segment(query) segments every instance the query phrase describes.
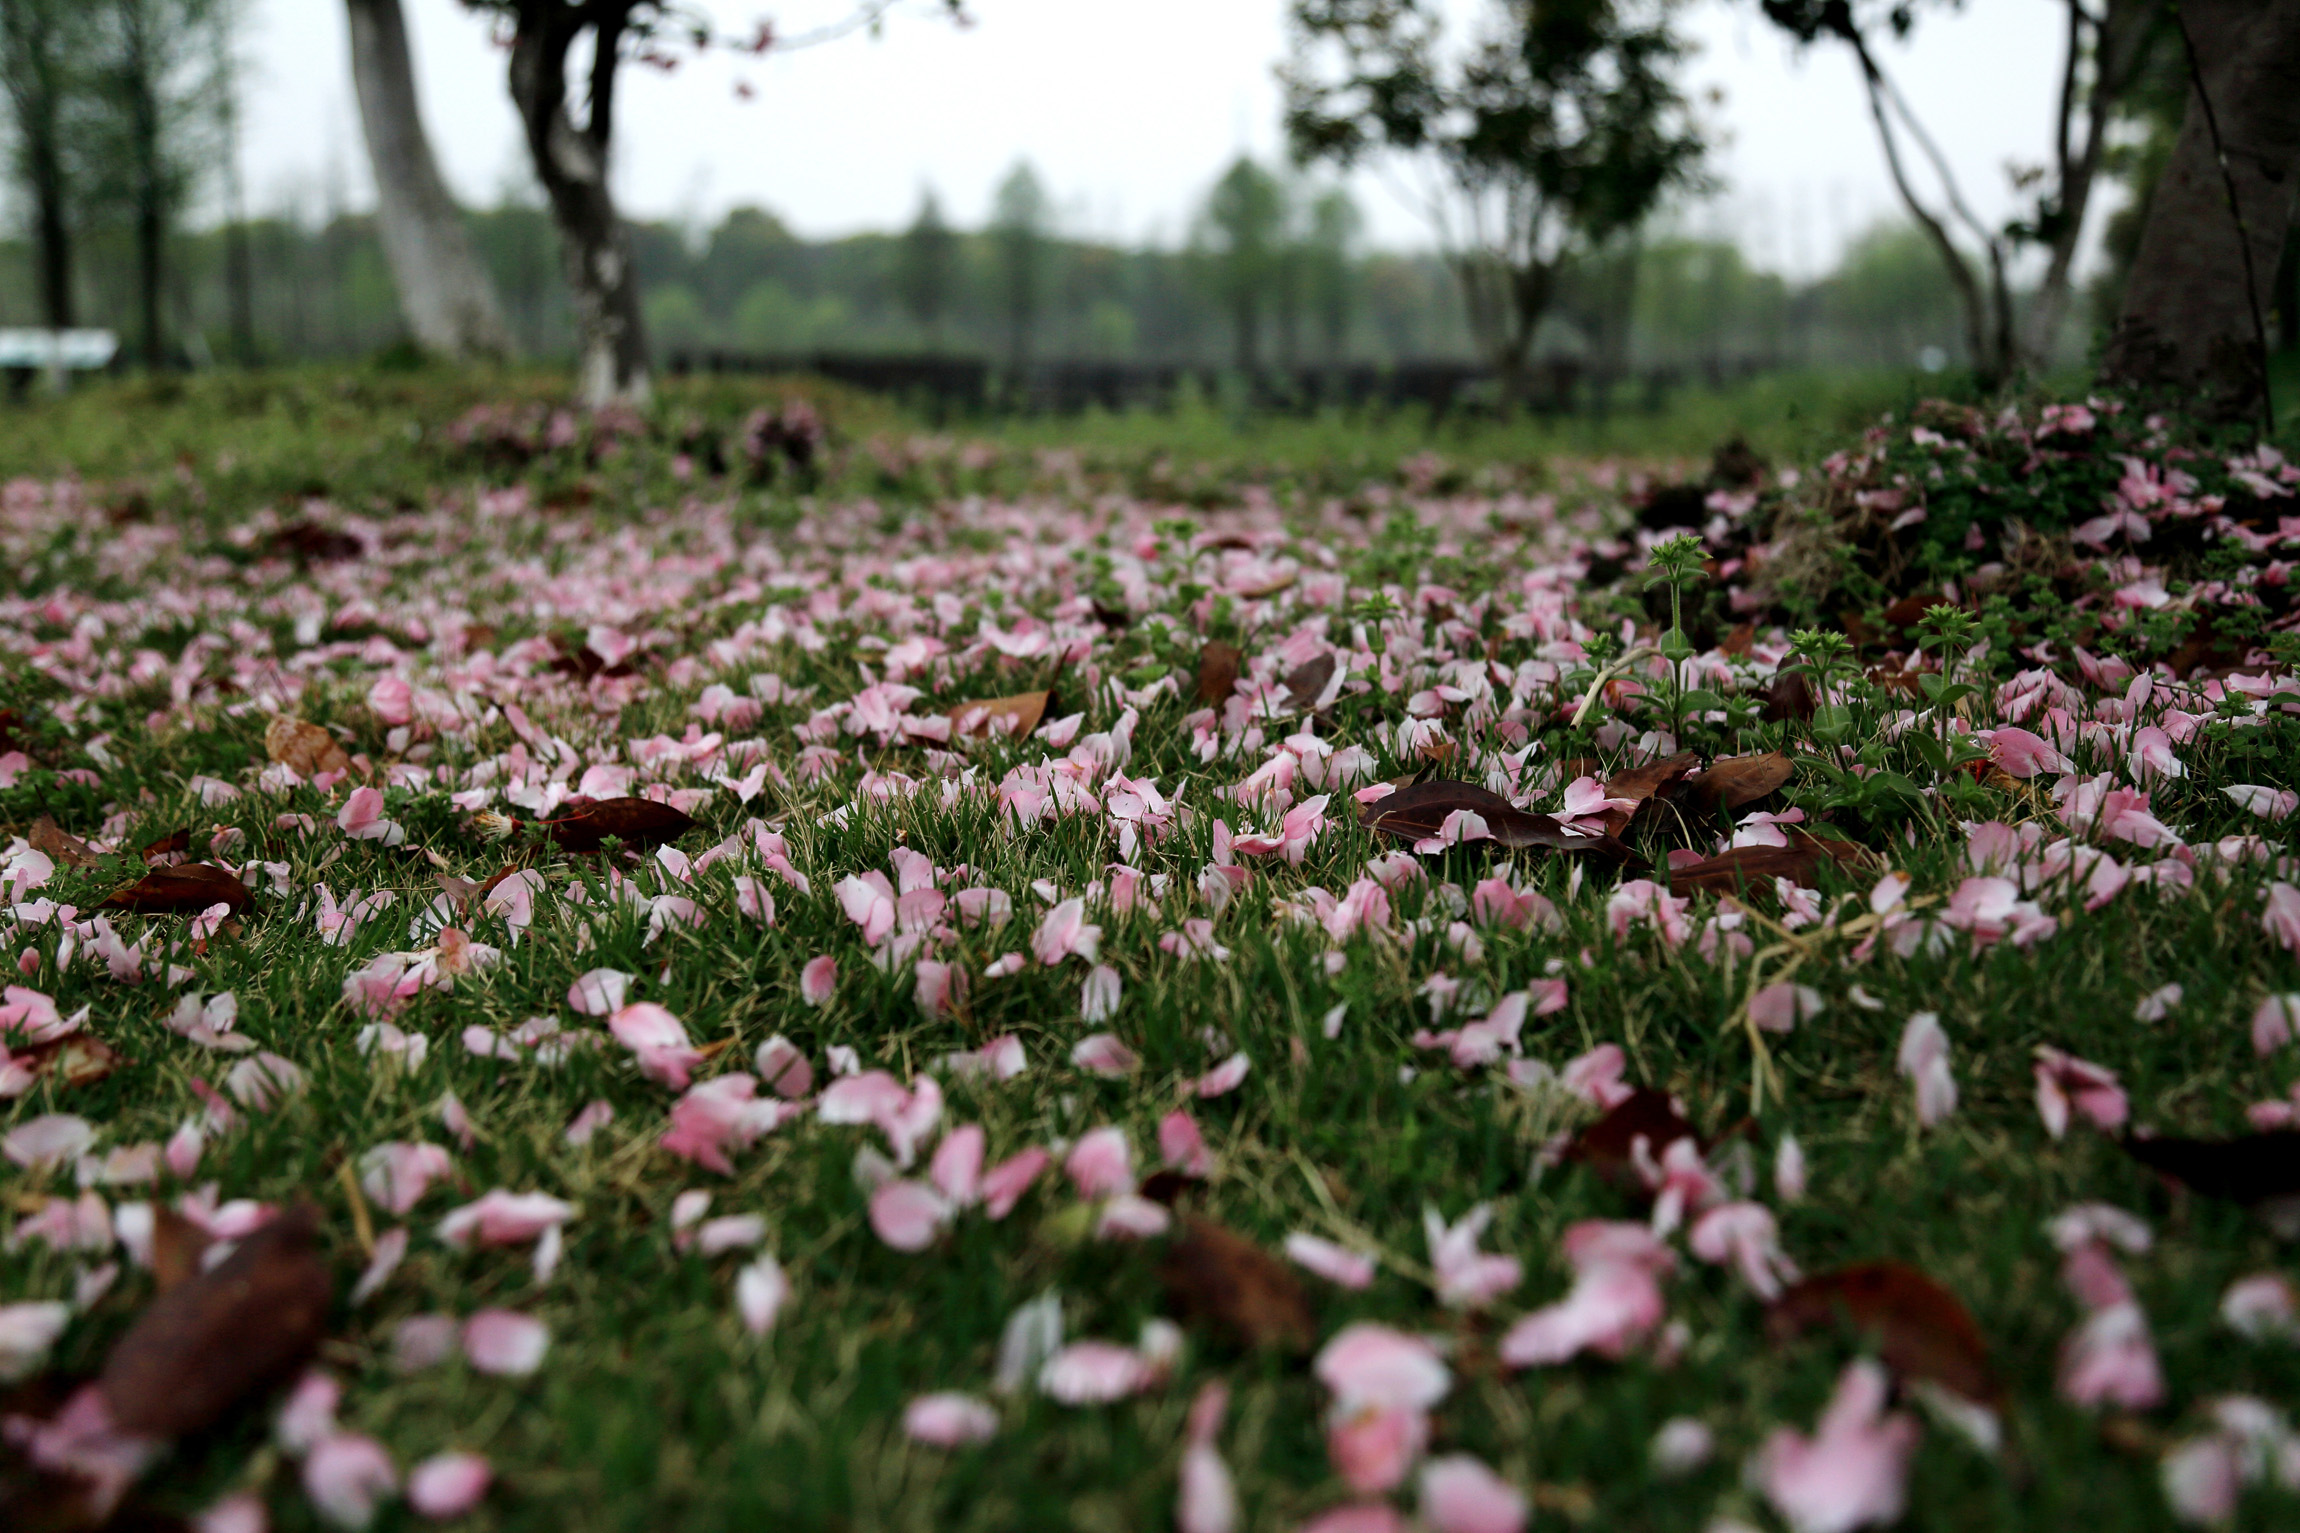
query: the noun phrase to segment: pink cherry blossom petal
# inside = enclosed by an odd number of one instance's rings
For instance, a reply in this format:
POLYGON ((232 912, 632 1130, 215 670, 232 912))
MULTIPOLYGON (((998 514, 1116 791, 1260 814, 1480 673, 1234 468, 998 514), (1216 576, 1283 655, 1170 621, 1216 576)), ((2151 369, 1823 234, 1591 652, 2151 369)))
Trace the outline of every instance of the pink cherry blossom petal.
POLYGON ((466 1358, 475 1369, 485 1373, 508 1376, 525 1376, 539 1369, 550 1343, 549 1328, 540 1321, 519 1312, 501 1309, 485 1309, 473 1315, 463 1326, 461 1341, 466 1358))
POLYGON ((471 1452, 451 1451, 434 1455, 414 1467, 407 1480, 407 1498, 411 1508, 428 1519, 444 1521, 465 1515, 484 1498, 494 1476, 488 1459, 471 1452))
POLYGON ((354 1434, 336 1434, 316 1444, 303 1462, 302 1479, 307 1496, 324 1521, 346 1530, 365 1529, 372 1521, 383 1500, 398 1491, 398 1472, 387 1452, 374 1439, 354 1434))
POLYGON ((956 1392, 942 1392, 915 1397, 905 1408, 903 1420, 905 1432, 912 1440, 937 1447, 955 1448, 988 1441, 999 1431, 999 1417, 994 1407, 974 1396, 956 1392))

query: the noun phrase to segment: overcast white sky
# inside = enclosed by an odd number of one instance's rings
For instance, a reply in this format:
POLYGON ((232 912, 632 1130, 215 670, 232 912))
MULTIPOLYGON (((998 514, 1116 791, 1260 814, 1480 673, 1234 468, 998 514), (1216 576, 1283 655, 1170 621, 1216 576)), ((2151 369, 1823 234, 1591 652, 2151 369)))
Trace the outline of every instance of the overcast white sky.
MULTIPOLYGON (((762 204, 809 236, 903 226, 930 184, 959 223, 979 222, 997 182, 1020 156, 1033 160, 1078 234, 1176 241, 1208 184, 1240 148, 1273 158, 1281 146, 1273 66, 1285 52, 1285 0, 968 0, 976 24, 962 31, 921 8, 892 18, 878 39, 862 36, 761 61, 717 57, 670 75, 629 68, 619 113, 617 191, 630 214, 710 221, 734 204, 762 204)), ((1703 48, 1691 78, 1725 95, 1714 116, 1729 136, 1716 161, 1728 190, 1691 221, 1739 237, 1761 263, 1798 273, 1826 267, 1846 239, 1895 207, 1851 61, 1828 47, 1799 58, 1745 0, 1693 0, 1686 23, 1703 48)), ((1889 50, 1893 68, 1985 216, 2009 208, 2006 163, 2045 157, 2065 12, 2055 0, 1977 0, 1959 12, 1929 14, 1911 44, 1889 50)), ((256 208, 366 206, 372 198, 348 73, 343 6, 337 0, 254 0, 249 30, 244 175, 256 208)), ((405 0, 429 132, 451 182, 463 198, 491 202, 524 168, 525 152, 505 95, 503 54, 460 0, 405 0)), ((1414 211, 1370 177, 1358 187, 1374 239, 1394 247, 1428 243, 1414 211)), ((718 1, 730 29, 768 10, 787 34, 844 13, 843 0, 718 1)))

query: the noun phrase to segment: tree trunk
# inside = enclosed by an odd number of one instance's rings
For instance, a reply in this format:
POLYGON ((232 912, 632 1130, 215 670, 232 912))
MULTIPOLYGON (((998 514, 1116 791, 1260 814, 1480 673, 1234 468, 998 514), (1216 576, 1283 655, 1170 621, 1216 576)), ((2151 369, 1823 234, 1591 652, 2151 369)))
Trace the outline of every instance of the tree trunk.
POLYGON ((2271 284, 2292 214, 2300 150, 2300 0, 2186 0, 2180 11, 2193 44, 2202 93, 2192 87, 2180 136, 2150 206, 2119 320, 2101 365, 2105 380, 2130 386, 2175 390, 2205 415, 2234 420, 2258 414, 2267 389, 2261 343, 2271 284))
POLYGON ((578 130, 567 108, 566 53, 589 12, 570 14, 560 0, 530 0, 521 6, 510 66, 510 84, 538 175, 552 206, 579 339, 578 393, 584 403, 594 408, 611 403, 643 403, 650 395, 649 365, 636 279, 626 231, 616 211, 608 181, 614 75, 624 12, 608 6, 609 20, 597 24, 587 125, 578 130))
POLYGON ((76 316, 71 255, 71 233, 66 212, 64 178, 58 146, 51 135, 44 141, 27 142, 26 155, 33 161, 34 217, 42 306, 46 324, 55 331, 74 328, 76 316))
POLYGON ((346 0, 354 81, 377 191, 380 232, 405 320, 418 345, 456 361, 471 357, 508 358, 515 350, 494 286, 439 172, 423 128, 400 0, 346 0))
POLYGON ((1502 408, 1508 412, 1527 402, 1531 351, 1536 334, 1555 293, 1556 265, 1536 259, 1525 267, 1514 266, 1492 252, 1472 250, 1454 256, 1450 263, 1462 288, 1472 342, 1481 349, 1495 372, 1502 408))
POLYGON ((4 81, 15 139, 17 168, 31 203, 31 232, 42 317, 51 329, 71 329, 75 322, 70 223, 67 212, 70 190, 63 150, 65 69, 73 43, 64 35, 73 18, 54 0, 0 0, 0 49, 5 51, 4 81))
POLYGON ((157 41, 149 32, 154 22, 141 6, 124 6, 121 75, 128 125, 132 216, 142 360, 147 369, 158 370, 168 364, 163 300, 169 191, 161 136, 157 41))
POLYGON ((2081 142, 2073 137, 2080 75, 2080 52, 2086 14, 2076 0, 2070 0, 2070 31, 2056 148, 2057 201, 2060 217, 2047 242, 2048 260, 2027 317, 2027 333, 2021 345, 2025 361, 2039 368, 2050 367, 2069 309, 2074 264, 2081 248, 2092 191, 2097 180, 2115 110, 2132 87, 2160 13, 2154 0, 2107 0, 2093 33, 2092 74, 2083 95, 2084 119, 2081 142))

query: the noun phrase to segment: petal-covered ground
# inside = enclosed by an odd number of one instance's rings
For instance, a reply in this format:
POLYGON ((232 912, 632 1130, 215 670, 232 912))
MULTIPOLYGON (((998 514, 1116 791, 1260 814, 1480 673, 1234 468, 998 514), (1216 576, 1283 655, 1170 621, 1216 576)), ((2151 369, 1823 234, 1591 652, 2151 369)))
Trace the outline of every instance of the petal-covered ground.
POLYGON ((1241 479, 1193 508, 1045 454, 994 493, 909 493, 987 469, 998 450, 927 439, 871 443, 883 489, 786 487, 831 452, 810 412, 763 413, 724 440, 502 409, 460 423, 467 468, 371 504, 206 504, 192 463, 162 515, 66 480, 13 482, 0 509, 5 1006, 1 1006, 0 1509, 92 1527, 113 1504, 229 1530, 465 1518, 472 1527, 1404 1528, 2161 1526, 2300 1514, 2300 1304, 2279 1230, 2300 1228, 2300 872, 2288 850, 2300 754, 2286 543, 2300 541, 2300 477, 2271 450, 2205 449, 2099 402, 1993 416, 1937 409, 1817 466, 1668 487, 1608 464, 1546 480, 1419 460, 1347 494, 1241 479), (555 453, 599 471, 570 496, 555 453))

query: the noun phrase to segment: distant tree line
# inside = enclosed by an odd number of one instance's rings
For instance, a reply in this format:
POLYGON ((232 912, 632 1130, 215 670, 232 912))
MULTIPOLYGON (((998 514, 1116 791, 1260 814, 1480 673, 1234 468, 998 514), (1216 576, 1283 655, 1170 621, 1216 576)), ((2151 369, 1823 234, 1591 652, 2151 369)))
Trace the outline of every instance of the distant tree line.
MULTIPOLYGON (((790 356, 818 352, 978 354, 1002 367, 1054 358, 1258 367, 1483 359, 1465 324, 1453 274, 1440 256, 1366 249, 1351 200, 1242 159, 1220 177, 1179 247, 1123 246, 1061 234, 1027 166, 1009 178, 984 229, 955 228, 930 192, 907 230, 808 241, 759 208, 735 208, 707 231, 643 221, 628 230, 646 326, 661 359, 717 352, 790 356)), ((1836 271, 1804 284, 1756 268, 1732 241, 1678 232, 1659 221, 1613 252, 1614 265, 1634 265, 1634 281, 1602 262, 1583 262, 1562 279, 1538 346, 1597 372, 1673 367, 1699 378, 1759 365, 1883 368, 1915 366, 1930 351, 1953 366, 1964 360, 1958 299, 1917 230, 1888 224, 1855 241, 1836 271)), ((173 234, 167 266, 167 332, 195 357, 226 357, 235 346, 233 249, 241 250, 252 274, 246 344, 256 361, 363 358, 409 341, 376 217, 360 212, 313 223, 282 214, 173 234)), ((462 215, 518 351, 539 358, 571 357, 577 341, 554 229, 546 210, 517 200, 462 215)), ((98 226, 81 239, 71 311, 86 323, 132 327, 140 300, 132 229, 98 226)), ((46 314, 37 241, 20 224, 16 237, 0 241, 0 324, 41 323, 46 314)))
POLYGON ((381 199, 374 215, 247 218, 236 181, 235 0, 0 0, 0 145, 11 214, 0 237, 0 322, 112 326, 145 366, 357 356, 398 346, 442 357, 572 358, 582 400, 644 399, 653 366, 695 353, 945 353, 984 357, 1011 375, 1053 359, 1272 368, 1476 359, 1522 396, 1537 359, 1564 357, 1599 387, 1655 367, 1719 376, 1755 365, 1964 367, 1987 386, 2082 354, 2105 333, 2107 375, 2151 387, 2202 385, 2216 408, 2241 414, 2262 400, 2270 334, 2300 340, 2300 284, 2286 239, 2300 139, 2300 0, 2065 0, 2070 28, 2051 161, 2016 171, 2020 210, 2001 226, 1976 219, 1929 135, 1885 72, 1876 44, 1951 0, 1756 0, 1765 16, 1808 45, 1848 48, 1858 62, 1906 222, 1871 230, 1825 279, 1799 284, 1754 269, 1729 242, 1688 236, 1680 220, 1708 194, 1707 126, 1676 80, 1686 53, 1673 0, 1487 0, 1466 28, 1429 0, 1289 0, 1295 47, 1283 70, 1290 169, 1239 158, 1214 179, 1178 245, 1125 246, 1068 232, 1027 162, 1002 181, 982 229, 954 227, 930 191, 906 231, 810 242, 759 208, 737 208, 709 230, 626 220, 607 185, 621 67, 807 46, 878 25, 895 0, 851 0, 850 13, 809 35, 721 34, 704 6, 660 0, 470 0, 495 31, 532 159, 533 195, 481 211, 458 208, 438 174, 420 119, 400 0, 346 0, 355 91, 381 199), (1376 161, 1420 189, 1434 248, 1422 256, 1366 249, 1357 208, 1319 169, 1376 161), (2122 180, 2131 204, 2107 222, 2106 268, 2083 303, 2074 258, 2096 184, 2122 180))

